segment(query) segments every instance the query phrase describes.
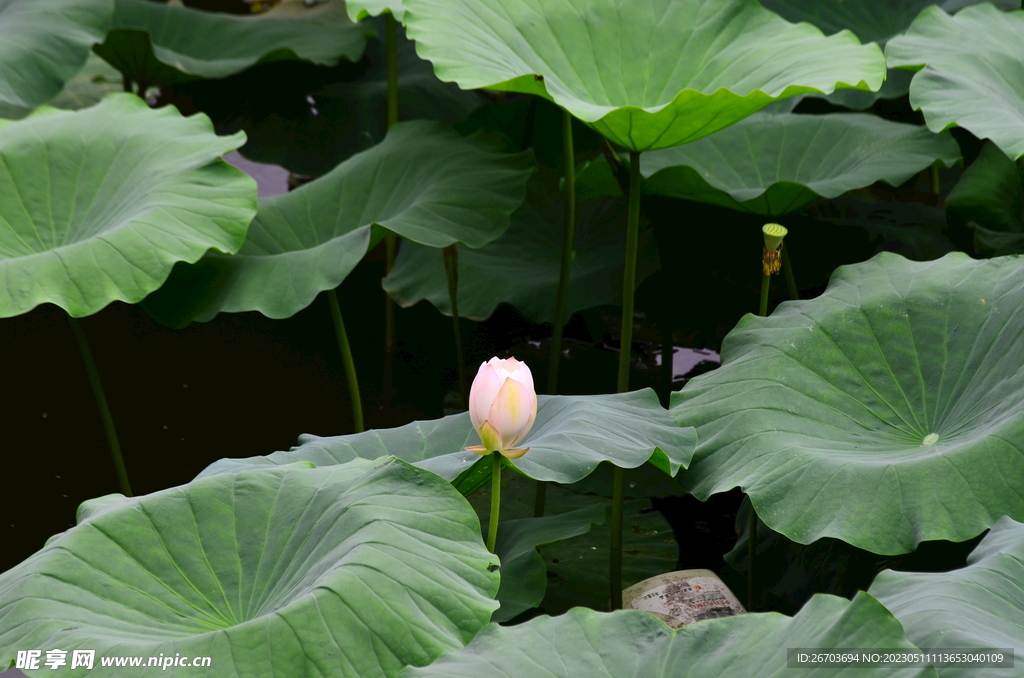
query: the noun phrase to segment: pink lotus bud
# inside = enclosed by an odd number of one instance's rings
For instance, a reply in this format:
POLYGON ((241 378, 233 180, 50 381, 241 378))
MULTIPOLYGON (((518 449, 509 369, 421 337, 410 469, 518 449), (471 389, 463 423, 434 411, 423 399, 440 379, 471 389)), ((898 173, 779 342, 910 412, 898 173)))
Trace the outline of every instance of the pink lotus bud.
POLYGON ((523 363, 514 358, 502 359, 495 357, 489 361, 482 363, 471 387, 469 399, 469 411, 472 422, 483 444, 465 449, 483 455, 497 452, 509 458, 519 458, 530 448, 511 449, 523 440, 534 424, 537 411, 537 398, 530 369, 523 363))

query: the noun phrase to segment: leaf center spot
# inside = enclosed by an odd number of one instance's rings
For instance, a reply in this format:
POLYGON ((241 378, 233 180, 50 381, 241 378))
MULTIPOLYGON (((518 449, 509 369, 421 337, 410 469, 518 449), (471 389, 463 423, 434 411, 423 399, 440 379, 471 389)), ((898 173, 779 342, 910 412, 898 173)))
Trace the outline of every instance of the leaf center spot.
POLYGON ((934 445, 939 439, 939 434, 933 432, 925 436, 922 441, 921 447, 934 445))

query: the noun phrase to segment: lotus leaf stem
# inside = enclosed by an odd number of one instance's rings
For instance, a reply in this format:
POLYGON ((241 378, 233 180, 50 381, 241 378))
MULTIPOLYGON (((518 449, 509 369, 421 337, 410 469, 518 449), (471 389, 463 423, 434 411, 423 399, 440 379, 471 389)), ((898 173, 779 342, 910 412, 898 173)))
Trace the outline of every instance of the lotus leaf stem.
POLYGON ((542 517, 545 515, 546 505, 546 501, 547 481, 536 481, 534 511, 534 517, 542 517))
MULTIPOLYGON (((628 213, 623 281, 623 300, 620 353, 618 366, 617 393, 629 391, 629 377, 633 324, 634 298, 638 244, 641 188, 640 181, 640 152, 630 152, 629 209, 628 213)), ((611 526, 610 580, 611 610, 622 609, 622 540, 623 522, 624 470, 616 465, 613 472, 613 490, 611 526)))
POLYGON ((393 127, 398 121, 398 76, 397 53, 397 22, 392 12, 386 12, 385 17, 387 76, 388 97, 387 102, 387 129, 393 127))
POLYGON ((624 471, 621 467, 615 466, 613 472, 613 488, 611 518, 611 530, 610 587, 610 609, 614 611, 622 608, 622 570, 623 536, 624 471))
MULTIPOLYGON (((398 121, 398 78, 397 55, 397 23, 392 13, 386 12, 385 19, 387 74, 387 129, 393 127, 398 121)), ((385 326, 384 348, 385 347, 382 394, 386 409, 390 404, 394 387, 394 356, 397 348, 395 303, 386 292, 384 296, 385 304, 384 320, 385 326)), ((394 267, 397 249, 397 236, 389 232, 385 238, 385 276, 390 275, 394 267)))
MULTIPOLYGON (((559 282, 553 316, 553 331, 549 361, 547 392, 550 396, 557 394, 559 370, 564 326, 571 273, 575 235, 575 161, 571 114, 563 108, 563 153, 565 180, 564 187, 564 225, 559 282)), ((541 518, 544 514, 546 499, 546 481, 537 481, 535 499, 534 516, 541 518)))
POLYGON ((122 494, 129 497, 133 496, 116 432, 108 404, 89 344, 79 321, 72 316, 67 315, 70 325, 79 347, 94 396, 98 407, 122 494))
POLYGON ((330 305, 332 319, 344 368, 352 406, 353 426, 356 433, 364 432, 364 424, 361 398, 355 366, 336 291, 332 289, 327 292, 330 305))
MULTIPOLYGON (((394 357, 397 345, 396 332, 396 306, 390 295, 385 292, 384 297, 385 304, 384 315, 385 333, 384 342, 384 361, 382 395, 385 408, 389 407, 394 389, 394 357)), ((395 264, 397 245, 397 238, 392 232, 385 237, 385 277, 391 273, 395 264)))
POLYGON ((617 393, 629 391, 629 375, 631 360, 631 349, 633 329, 634 299, 639 233, 640 195, 640 152, 630 152, 629 209, 628 213, 622 295, 623 301, 621 328, 621 344, 618 364, 617 393))
POLYGON ((502 456, 499 452, 492 452, 491 504, 489 520, 489 525, 487 537, 487 548, 490 553, 494 553, 495 549, 498 527, 500 507, 502 456))
POLYGON ((790 254, 788 249, 783 248, 782 255, 782 266, 789 296, 791 300, 799 300, 799 290, 796 283, 790 254))
POLYGON ((764 274, 762 280, 759 310, 759 315, 766 318, 769 293, 770 281, 770 274, 764 274))
POLYGON ((934 166, 930 168, 930 179, 931 191, 934 195, 939 196, 941 195, 941 181, 938 167, 934 166))
POLYGON ((565 179, 564 208, 564 224, 559 281, 553 318, 553 332, 548 373, 547 393, 554 396, 557 392, 559 368, 564 325, 571 274, 575 233, 575 162, 571 114, 563 109, 563 152, 565 179))
POLYGON ((755 607, 755 564, 757 533, 757 515, 754 509, 753 504, 748 494, 748 500, 750 503, 750 513, 748 521, 748 557, 747 580, 748 587, 747 606, 747 611, 754 611, 755 607))
POLYGON ((443 254, 445 265, 452 316, 458 374, 458 385, 463 408, 467 408, 469 403, 465 370, 465 365, 457 300, 458 296, 458 242, 443 248, 443 254))
MULTIPOLYGON (((748 554, 747 581, 748 587, 747 608, 751 612, 754 608, 755 562, 755 550, 757 526, 757 517, 751 500, 750 503, 750 516, 748 522, 748 554)), ((770 284, 770 273, 764 272, 762 280, 759 314, 762 318, 767 316, 768 293, 770 284)), ((793 296, 794 283, 790 291, 791 297, 793 296)), ((786 255, 783 250, 783 261, 786 262, 786 255)), ((787 274, 787 284, 789 276, 787 274)))

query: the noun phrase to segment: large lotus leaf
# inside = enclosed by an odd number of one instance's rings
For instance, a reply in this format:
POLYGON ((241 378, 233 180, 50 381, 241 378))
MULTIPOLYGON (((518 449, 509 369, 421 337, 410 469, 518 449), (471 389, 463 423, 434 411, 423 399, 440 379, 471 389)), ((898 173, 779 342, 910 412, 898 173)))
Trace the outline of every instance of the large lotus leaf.
POLYGON ((286 60, 301 60, 331 67, 343 60, 358 61, 373 30, 348 20, 343 2, 328 2, 309 10, 294 0, 284 2, 275 10, 253 15, 238 15, 200 10, 152 0, 117 0, 112 29, 103 43, 94 50, 132 80, 150 85, 170 84, 202 79, 222 78, 242 71, 258 63, 286 60))
MULTIPOLYGON (((599 524, 605 522, 606 512, 605 507, 596 504, 568 512, 536 518, 524 518, 502 521, 499 526, 495 552, 501 562, 501 581, 497 596, 500 606, 492 615, 491 620, 495 622, 508 621, 525 611, 539 606, 544 598, 548 584, 548 574, 543 557, 537 552, 537 547, 579 536, 589 531, 592 524, 599 524)), ((520 515, 506 511, 506 515, 520 515)))
POLYGON ((392 13, 399 22, 403 22, 404 14, 403 0, 346 0, 346 5, 350 19, 353 21, 361 21, 368 17, 374 16, 378 16, 386 12, 392 13))
POLYGON ((125 93, 110 95, 97 106, 72 113, 46 108, 19 122, 0 121, 0 278, 0 317, 19 315, 44 302, 54 303, 76 317, 93 314, 114 300, 136 303, 163 283, 176 261, 196 261, 211 247, 226 253, 239 250, 255 210, 256 186, 253 180, 219 158, 242 144, 245 136, 217 137, 204 114, 183 118, 173 107, 151 110, 137 97, 125 93))
POLYGON ((778 99, 812 92, 831 93, 837 86, 877 90, 885 77, 884 60, 877 45, 861 45, 849 31, 826 38, 810 24, 791 24, 756 3, 740 0, 571 0, 553 3, 548 0, 405 0, 405 22, 421 56, 433 62, 439 77, 467 89, 486 88, 533 93, 551 99, 615 143, 632 151, 655 150, 693 141, 734 123, 778 99))
POLYGON ((111 21, 114 0, 50 0, 44 3, 33 0, 0 0, 0 102, 31 108, 51 100, 84 66, 92 45, 103 40, 111 21))
MULTIPOLYGON (((661 678, 753 678, 793 674, 788 668, 788 648, 890 648, 917 651, 906 639, 898 621, 870 595, 861 592, 853 601, 826 595, 816 596, 793 618, 775 613, 750 614, 707 620, 674 631, 651 614, 635 610, 604 613, 578 607, 559 617, 539 617, 511 628, 490 624, 464 649, 443 655, 430 666, 405 669, 401 678, 572 678, 594 676, 661 678)), ((820 678, 849 675, 895 678, 936 675, 933 668, 852 668, 832 666, 816 666, 797 669, 797 675, 820 678)))
POLYGON ((778 216, 790 213, 819 197, 834 198, 848 191, 884 181, 896 187, 929 165, 950 167, 961 159, 959 147, 948 131, 937 135, 922 127, 885 121, 872 114, 832 114, 834 115, 756 114, 715 134, 686 145, 645 154, 640 158, 645 192, 709 203, 766 216, 778 216))
MULTIPOLYGON (((1001 649, 1014 648, 1017 663, 1024 651, 1024 526, 1006 517, 998 521, 969 557, 967 567, 950 572, 920 573, 885 571, 879 574, 869 591, 900 620, 910 640, 922 648, 950 649, 955 648, 1001 649)), ((943 678, 976 676, 983 672, 986 677, 1020 677, 1022 668, 978 668, 961 665, 939 667, 938 674, 943 678)))
POLYGON ((236 256, 211 253, 196 265, 176 268, 167 284, 147 301, 145 307, 159 322, 178 327, 193 321, 208 321, 221 312, 258 311, 271 318, 288 318, 309 305, 320 292, 337 287, 382 235, 381 227, 412 241, 438 248, 458 242, 477 248, 499 237, 507 227, 510 216, 522 202, 525 183, 531 172, 525 154, 504 154, 467 139, 435 122, 415 121, 394 126, 383 143, 351 158, 323 177, 287 194, 262 199, 246 240, 236 256))
MULTIPOLYGON (((459 281, 458 300, 460 317, 486 321, 501 303, 509 303, 535 322, 550 322, 560 277, 560 255, 564 224, 562 205, 543 205, 538 209, 528 203, 513 216, 509 227, 504 236, 477 250, 461 249, 459 255, 459 281)), ((626 215, 625 200, 607 199, 578 203, 574 253, 566 310, 567 317, 576 311, 620 300, 626 215)), ((444 314, 451 315, 451 308, 442 253, 435 249, 403 243, 391 274, 383 282, 383 287, 400 306, 408 307, 426 299, 444 314)), ((641 261, 653 260, 652 238, 642 237, 641 247, 649 252, 641 261)), ((641 265, 637 278, 637 286, 652 273, 652 267, 641 265)))
POLYGON ((977 158, 965 172, 946 200, 947 208, 974 227, 976 248, 980 251, 999 255, 1024 252, 1024 164, 1013 163, 994 143, 986 142, 977 158))
POLYGON ((1024 9, 1004 13, 988 2, 966 8, 952 17, 937 7, 926 8, 914 22, 906 34, 891 40, 885 48, 888 66, 921 69, 915 76, 910 87, 910 100, 915 109, 922 109, 927 126, 935 132, 957 125, 967 129, 979 138, 989 138, 1014 160, 1024 155, 1024 40, 1024 9))
MULTIPOLYGON (((624 468, 634 468, 649 460, 672 477, 688 463, 696 442, 692 428, 678 428, 670 414, 662 408, 651 389, 631 393, 585 396, 538 396, 538 412, 533 428, 521 445, 531 448, 527 455, 507 462, 525 475, 534 479, 570 483, 583 479, 603 460, 624 468)), ((310 461, 319 466, 344 463, 355 458, 373 459, 386 455, 393 455, 434 472, 453 482, 477 462, 489 466, 491 460, 463 449, 480 443, 471 423, 468 412, 435 420, 416 422, 400 427, 334 437, 302 436, 299 446, 289 451, 244 459, 222 459, 204 470, 199 477, 248 468, 310 461)))
MULTIPOLYGON (((253 101, 236 106, 236 113, 223 125, 227 130, 243 129, 249 139, 239 152, 254 161, 281 165, 293 172, 309 176, 323 175, 356 152, 368 149, 386 137, 387 77, 387 62, 384 40, 369 41, 356 78, 327 85, 312 93, 309 105, 273 104, 267 100, 260 88, 250 88, 245 91, 253 101)), ((487 98, 480 92, 460 90, 455 84, 438 81, 431 65, 417 56, 412 42, 404 38, 404 29, 398 27, 397 58, 399 120, 430 119, 454 125, 464 120, 468 114, 486 102, 487 98)), ((379 20, 371 20, 384 35, 379 20)))
MULTIPOLYGON (((841 0, 763 0, 761 4, 792 22, 804 21, 814 24, 826 34, 832 34, 845 29, 851 30, 862 42, 877 42, 883 44, 891 38, 905 32, 922 10, 935 4, 950 14, 968 5, 978 4, 979 0, 868 0, 852 3, 841 0)), ((1002 9, 1020 9, 1020 0, 995 0, 994 4, 1002 9)))
POLYGON ((827 535, 879 554, 909 553, 923 540, 964 541, 982 532, 1002 516, 1024 517, 1024 382, 1024 316, 1017 312, 1024 302, 1024 269, 1016 256, 976 261, 958 252, 923 264, 884 252, 865 263, 838 269, 824 294, 815 300, 784 303, 768 318, 744 317, 724 341, 721 368, 690 381, 673 399, 672 410, 680 424, 696 427, 700 445, 681 484, 700 498, 741 485, 767 526, 804 545, 827 535))
MULTIPOLYGON (((211 656, 209 675, 230 677, 284 675, 383 677, 396 675, 403 666, 426 664, 443 651, 461 648, 486 623, 496 605, 492 599, 498 585, 497 560, 483 548, 477 518, 464 499, 446 481, 392 459, 363 474, 340 465, 329 469, 269 469, 217 476, 131 500, 106 502, 32 557, 0 576, 0 661, 5 667, 18 649, 95 649, 98 656, 211 656)), ((95 671, 62 669, 65 675, 128 675, 128 671, 102 670, 97 657, 95 671)))
MULTIPOLYGON (((534 514, 536 482, 519 474, 505 473, 502 480, 501 515, 507 519, 499 525, 497 550, 502 559, 502 582, 498 597, 503 607, 495 612, 492 621, 503 621, 504 605, 517 606, 519 611, 540 605, 546 614, 558 614, 576 606, 606 609, 608 605, 608 547, 612 527, 602 518, 609 513, 612 501, 609 497, 581 493, 573 488, 551 483, 546 490, 546 517, 542 519, 520 518, 534 514), (506 569, 512 552, 501 554, 503 535, 510 543, 521 542, 521 555, 511 573, 506 569), (531 541, 544 544, 539 549, 539 556, 529 555, 531 541), (576 525, 576 537, 570 533, 576 525), (595 524, 588 530, 588 521, 595 524)), ((629 500, 632 470, 627 470, 627 499, 624 503, 623 558, 623 584, 627 586, 677 568, 679 552, 672 530, 660 512, 652 510, 648 499, 629 500)), ((490 513, 490 487, 486 485, 468 498, 480 517, 481 524, 488 524, 490 513)), ((605 464, 589 476, 603 475, 605 464)))
MULTIPOLYGON (((123 91, 122 74, 92 52, 79 73, 65 84, 64 89, 47 103, 50 107, 67 110, 76 110, 98 104, 107 94, 123 91)), ((0 102, 0 119, 22 119, 31 113, 33 109, 0 102)))

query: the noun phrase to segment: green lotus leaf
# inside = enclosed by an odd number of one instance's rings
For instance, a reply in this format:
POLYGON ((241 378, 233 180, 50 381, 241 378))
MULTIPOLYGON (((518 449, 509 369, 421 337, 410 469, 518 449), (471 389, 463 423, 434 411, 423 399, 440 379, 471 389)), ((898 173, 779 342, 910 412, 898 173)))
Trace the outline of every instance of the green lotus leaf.
POLYGON ((238 15, 205 11, 149 0, 116 0, 113 25, 105 41, 93 50, 134 81, 151 85, 172 84, 201 79, 223 78, 242 71, 258 63, 287 60, 300 60, 331 67, 342 60, 357 61, 361 57, 372 30, 349 21, 342 2, 329 2, 309 10, 297 2, 285 2, 274 10, 254 15, 238 15))
MULTIPOLYGON (((538 412, 533 428, 521 444, 531 449, 525 456, 506 462, 523 474, 534 479, 571 483, 586 477, 600 462, 607 461, 624 468, 634 468, 649 460, 669 475, 675 476, 679 469, 687 465, 696 443, 692 429, 677 427, 670 414, 662 408, 651 389, 631 393, 587 396, 538 396, 538 412)), ((416 422, 400 427, 334 437, 302 436, 299 446, 289 451, 244 459, 223 459, 206 468, 199 477, 251 468, 309 461, 319 467, 343 463, 355 458, 373 459, 386 455, 393 455, 454 481, 479 461, 489 466, 491 460, 463 449, 480 443, 467 412, 436 420, 416 422)))
MULTIPOLYGON (((597 504, 571 511, 537 518, 524 518, 502 521, 499 526, 495 552, 501 562, 501 581, 497 596, 501 607, 492 614, 491 621, 496 622, 509 621, 521 613, 540 605, 544 598, 548 583, 548 575, 544 560, 537 550, 538 546, 550 544, 581 535, 589 531, 592 525, 605 522, 606 508, 597 504)), ((505 515, 523 515, 519 512, 505 511, 505 515)))
MULTIPOLYGON (((582 676, 634 676, 648 678, 686 678, 690 677, 751 678, 786 675, 788 648, 895 648, 917 651, 906 639, 898 621, 870 595, 860 592, 853 601, 818 594, 793 618, 775 613, 749 614, 703 621, 674 631, 651 614, 635 610, 604 613, 578 607, 559 617, 538 617, 517 626, 506 627, 490 624, 464 649, 443 655, 430 666, 405 669, 400 678, 479 678, 574 678, 582 676)), ((935 677, 934 668, 899 668, 853 669, 830 666, 797 669, 802 677, 821 678, 847 674, 890 678, 935 677)))
POLYGON ((988 2, 968 7, 951 17, 936 6, 926 8, 914 22, 906 34, 890 40, 886 48, 887 65, 918 70, 911 84, 910 99, 912 106, 923 111, 927 126, 935 132, 954 126, 964 127, 979 138, 989 138, 1014 160, 1024 155, 1024 64, 1022 60, 1021 36, 1024 32, 1024 9, 1004 13, 988 2))
POLYGON ((811 24, 791 24, 755 3, 738 0, 574 0, 555 4, 546 0, 405 0, 405 23, 421 57, 431 60, 440 79, 456 82, 465 89, 486 88, 538 94, 553 101, 615 143, 631 151, 657 150, 693 141, 735 123, 776 100, 811 92, 829 93, 838 87, 878 90, 884 78, 884 60, 877 45, 861 45, 849 31, 826 38, 811 24))
POLYGON ((645 154, 640 158, 645 192, 708 203, 766 216, 780 216, 794 211, 820 197, 831 198, 882 180, 896 187, 929 165, 950 167, 961 160, 959 147, 948 131, 937 135, 922 127, 885 121, 871 114, 848 114, 823 115, 757 114, 705 138, 686 145, 645 154))
POLYGON ((324 469, 269 469, 217 476, 130 500, 107 502, 23 563, 0 576, 0 661, 6 667, 17 649, 94 649, 95 670, 62 668, 65 676, 128 675, 127 671, 100 668, 101 656, 211 656, 210 676, 306 675, 369 678, 394 676, 406 665, 421 665, 468 642, 490 617, 498 584, 497 559, 483 548, 477 519, 463 497, 438 477, 393 459, 365 472, 365 465, 324 469))
MULTIPOLYGON (((842 0, 763 0, 762 5, 792 22, 802 21, 812 23, 828 35, 847 29, 852 31, 863 42, 877 42, 883 44, 893 37, 905 32, 922 10, 934 5, 951 14, 968 5, 978 4, 979 0, 868 0, 856 3, 849 3, 842 0)), ((1003 10, 1020 9, 1020 0, 994 0, 994 4, 1003 10)))
MULTIPOLYGON (((869 591, 900 620, 910 640, 922 648, 948 649, 957 648, 999 649, 1014 648, 1018 663, 1024 646, 1024 524, 1003 517, 970 555, 967 567, 949 572, 912 573, 887 570, 879 574, 869 591)), ((979 668, 962 665, 938 667, 939 678, 959 678, 984 673, 985 677, 1020 676, 1020 668, 979 668)))
POLYGON ((176 268, 166 286, 146 300, 145 308, 161 323, 179 327, 194 321, 206 322, 221 312, 258 311, 271 318, 288 318, 309 305, 320 292, 337 287, 387 229, 411 241, 439 248, 458 242, 478 248, 503 234, 511 214, 522 203, 525 183, 532 170, 527 166, 528 154, 500 154, 434 122, 414 121, 394 126, 383 143, 346 161, 326 175, 290 193, 262 199, 247 238, 236 256, 211 253, 196 265, 176 268))
MULTIPOLYGON (((59 94, 47 102, 50 107, 66 110, 76 110, 95 105, 108 94, 123 91, 122 74, 96 55, 91 52, 80 72, 67 82, 59 94)), ((0 102, 0 119, 22 119, 31 113, 33 109, 0 102)))
POLYGON ((31 109, 50 100, 82 69, 93 45, 104 39, 114 10, 113 0, 50 0, 46 2, 31 0, 0 0, 0 65, 0 101, 31 109))
POLYGON ((379 16, 386 12, 391 12, 400 23, 404 20, 404 13, 403 0, 346 0, 346 5, 350 19, 354 22, 362 21, 368 17, 375 16, 379 16))
POLYGON ((1024 317, 1017 312, 1024 300, 1024 270, 1018 257, 976 261, 959 252, 922 264, 885 252, 864 263, 837 269, 825 293, 815 300, 784 303, 768 318, 745 316, 723 342, 722 367, 692 380, 673 397, 672 411, 681 425, 695 426, 700 442, 689 470, 678 480, 699 499, 741 485, 767 526, 804 545, 827 535, 881 555, 906 553, 925 540, 964 541, 984 531, 1003 515, 1024 518, 1024 372, 1015 368, 1024 360, 1024 317))
MULTIPOLYGON (((459 249, 459 316, 480 321, 488 319, 501 303, 509 303, 535 322, 551 322, 560 274, 560 255, 564 224, 564 210, 561 204, 541 205, 539 209, 528 203, 514 215, 506 234, 486 246, 475 250, 459 249)), ((625 200, 584 201, 577 204, 577 227, 566 314, 620 300, 626 215, 625 200)), ((410 307, 425 299, 446 315, 452 314, 442 253, 435 249, 403 243, 391 274, 383 280, 383 288, 401 307, 410 307)), ((653 241, 646 232, 641 240, 642 261, 653 261, 653 241)), ((641 264, 637 277, 637 286, 653 272, 653 266, 641 264)))
MULTIPOLYGON (((329 84, 311 94, 311 107, 281 105, 267 111, 265 94, 261 88, 250 88, 251 104, 237 107, 237 111, 224 127, 232 132, 240 128, 247 133, 247 143, 239 151, 253 161, 280 165, 298 174, 317 177, 324 174, 355 153, 371 147, 386 137, 387 75, 386 51, 383 40, 371 40, 360 63, 358 76, 349 81, 329 84)), ((399 120, 432 119, 454 126, 488 100, 481 92, 460 90, 455 84, 438 81, 431 65, 417 56, 412 42, 404 38, 404 29, 398 27, 397 57, 399 120)), ((380 35, 385 34, 379 20, 370 20, 370 24, 378 27, 380 35)))
POLYGON ((1013 162, 993 143, 986 141, 978 157, 964 173, 946 200, 947 209, 974 227, 976 248, 981 252, 998 255, 1024 252, 1024 167, 1013 162))
POLYGON ((207 116, 182 117, 173 107, 151 110, 136 96, 122 93, 108 96, 99 105, 76 112, 62 112, 48 107, 19 122, 0 121, 0 278, 0 317, 16 316, 49 301, 77 317, 93 314, 115 300, 136 303, 163 283, 177 261, 196 261, 211 247, 226 253, 239 250, 255 210, 256 182, 219 158, 244 143, 244 135, 217 137, 207 116))

